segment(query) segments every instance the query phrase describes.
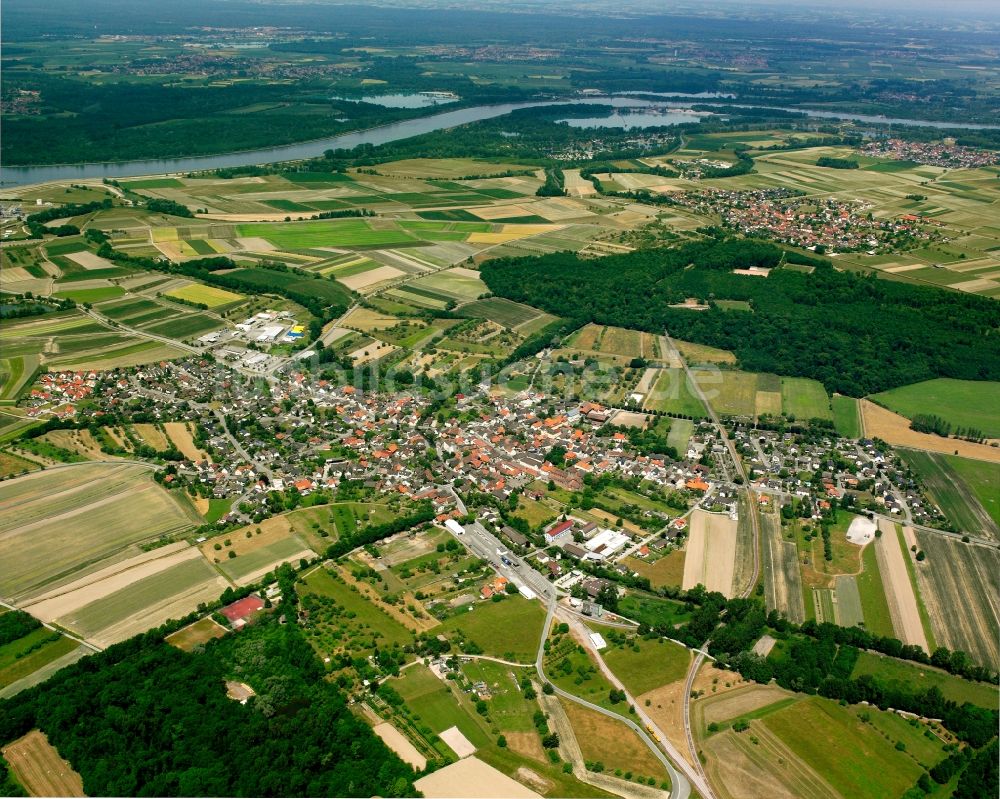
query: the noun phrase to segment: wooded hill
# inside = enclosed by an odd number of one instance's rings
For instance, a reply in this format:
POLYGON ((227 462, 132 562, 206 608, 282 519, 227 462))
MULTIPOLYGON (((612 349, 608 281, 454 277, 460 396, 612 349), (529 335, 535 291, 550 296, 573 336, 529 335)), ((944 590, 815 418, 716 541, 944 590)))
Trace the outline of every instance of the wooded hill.
POLYGON ((685 244, 671 249, 655 249, 591 260, 566 252, 544 256, 489 261, 482 266, 481 277, 496 295, 522 302, 581 324, 592 322, 660 333, 666 328, 673 337, 734 351, 743 369, 818 379, 829 390, 855 397, 936 377, 987 380, 1000 380, 1000 304, 988 298, 836 271, 826 260, 814 259, 813 273, 782 268, 784 249, 767 242, 727 239, 685 244), (705 300, 711 307, 706 312, 668 307, 692 296, 705 300), (732 269, 752 266, 777 267, 767 278, 734 274, 732 269), (715 300, 749 301, 753 311, 722 309, 715 300))

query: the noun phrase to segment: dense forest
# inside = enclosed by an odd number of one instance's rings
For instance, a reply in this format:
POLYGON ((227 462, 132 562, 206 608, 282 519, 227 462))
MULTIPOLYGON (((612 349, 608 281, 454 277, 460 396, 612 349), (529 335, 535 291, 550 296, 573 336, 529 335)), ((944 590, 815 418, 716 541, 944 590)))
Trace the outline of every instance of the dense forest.
POLYGON ((0 744, 4 744, 38 727, 82 776, 87 796, 413 796, 413 770, 397 758, 349 709, 335 686, 321 679, 325 669, 295 623, 295 610, 282 607, 243 631, 209 643, 203 652, 189 654, 165 644, 157 631, 125 641, 62 670, 45 683, 0 703, 0 744), (225 680, 246 681, 257 693, 244 706, 226 697, 225 680))
POLYGON ((780 266, 785 252, 776 245, 757 241, 724 239, 589 260, 570 253, 556 253, 538 258, 500 259, 484 263, 480 275, 495 294, 528 304, 581 324, 591 322, 656 332, 667 329, 673 337, 734 351, 744 369, 818 379, 830 391, 859 396, 936 377, 987 380, 1000 380, 1000 306, 988 298, 836 271, 828 265, 816 266, 811 274, 778 267, 765 279, 734 274, 731 269, 753 265, 773 267, 780 266), (710 310, 699 312, 669 306, 694 296, 709 302, 710 310), (722 309, 714 300, 749 301, 753 312, 722 309))

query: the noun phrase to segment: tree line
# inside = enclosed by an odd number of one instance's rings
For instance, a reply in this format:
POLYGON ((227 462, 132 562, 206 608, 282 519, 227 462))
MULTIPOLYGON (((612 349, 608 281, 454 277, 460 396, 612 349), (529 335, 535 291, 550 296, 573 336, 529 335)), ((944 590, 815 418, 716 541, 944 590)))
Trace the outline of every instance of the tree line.
POLYGON ((744 369, 817 379, 829 390, 857 397, 939 376, 976 380, 1000 380, 1000 310, 994 300, 930 286, 918 286, 835 270, 820 258, 812 274, 776 268, 766 279, 733 274, 732 269, 750 266, 779 267, 787 252, 776 244, 748 239, 722 238, 589 260, 565 251, 539 257, 496 259, 482 264, 481 276, 494 294, 531 305, 571 321, 573 327, 590 322, 660 333, 666 328, 677 338, 733 351, 744 369), (669 307, 693 296, 709 302, 710 310, 698 312, 669 307), (750 302, 753 312, 730 311, 713 304, 717 298, 750 302))

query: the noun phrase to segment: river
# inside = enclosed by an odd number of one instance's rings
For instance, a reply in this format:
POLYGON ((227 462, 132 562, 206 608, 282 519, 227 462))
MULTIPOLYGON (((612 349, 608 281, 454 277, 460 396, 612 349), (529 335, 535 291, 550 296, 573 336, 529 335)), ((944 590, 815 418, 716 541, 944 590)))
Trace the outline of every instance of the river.
MULTIPOLYGON (((123 178, 170 173, 177 173, 287 161, 317 157, 329 149, 349 149, 362 144, 378 145, 460 125, 504 115, 519 109, 546 106, 589 105, 599 104, 617 107, 663 107, 688 108, 692 102, 676 103, 618 96, 614 97, 590 97, 561 101, 551 100, 468 107, 315 140, 260 149, 201 156, 68 165, 14 166, 0 168, 0 186, 15 187, 61 180, 81 180, 99 178, 123 178)), ((1000 126, 886 118, 868 115, 818 111, 795 108, 776 108, 775 110, 798 112, 819 118, 836 118, 863 122, 963 129, 996 129, 1000 126)), ((700 103, 717 108, 722 114, 729 105, 720 103, 700 103)))

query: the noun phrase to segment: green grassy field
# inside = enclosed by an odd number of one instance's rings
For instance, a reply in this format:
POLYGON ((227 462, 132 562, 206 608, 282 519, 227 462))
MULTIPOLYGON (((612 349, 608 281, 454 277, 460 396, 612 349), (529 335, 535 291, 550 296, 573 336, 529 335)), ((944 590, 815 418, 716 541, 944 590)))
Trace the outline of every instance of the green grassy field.
POLYGON ((900 448, 898 453, 921 481, 930 497, 940 508, 944 515, 961 530, 980 535, 987 531, 1000 538, 1000 528, 996 522, 1000 513, 1000 465, 968 460, 963 458, 900 448), (960 471, 969 476, 968 482, 960 471), (985 501, 980 502, 980 494, 985 501))
POLYGON ((855 678, 865 674, 873 675, 890 684, 913 690, 936 686, 945 697, 959 703, 970 702, 981 707, 996 708, 1000 705, 1000 698, 996 686, 986 683, 971 682, 938 669, 920 664, 862 651, 859 656, 851 676, 855 678))
POLYGON ((60 657, 67 654, 78 646, 77 642, 43 627, 37 629, 22 637, 0 647, 0 688, 3 688, 31 674, 60 657))
POLYGON ((483 602, 468 606, 470 610, 462 611, 442 623, 441 631, 453 639, 456 632, 461 632, 467 640, 474 642, 487 654, 519 662, 529 663, 533 661, 541 635, 545 613, 540 603, 516 595, 506 597, 502 602, 483 602))
POLYGON ((72 289, 56 292, 54 296, 61 299, 70 299, 82 304, 91 304, 123 296, 125 292, 120 286, 108 286, 106 287, 79 289, 72 289))
POLYGON ((675 601, 646 594, 641 594, 630 591, 619 602, 619 612, 625 617, 652 627, 663 625, 671 626, 685 622, 690 617, 690 613, 684 604, 675 601))
POLYGON ((866 629, 875 634, 884 636, 893 637, 895 634, 877 561, 874 544, 868 544, 862 553, 863 571, 856 578, 866 629))
POLYGON ((604 660, 633 696, 637 696, 664 685, 682 679, 686 674, 691 658, 689 651, 683 647, 660 638, 647 641, 636 638, 624 645, 611 644, 602 654, 604 660))
POLYGON ((147 326, 145 330, 154 334, 178 339, 182 339, 199 334, 205 331, 221 327, 223 323, 209 315, 193 313, 183 315, 147 326))
POLYGON ((264 568, 269 568, 296 556, 304 550, 304 545, 294 537, 289 536, 234 558, 220 561, 219 568, 234 581, 238 582, 264 568))
POLYGON ((1000 465, 993 463, 968 459, 951 455, 943 455, 944 459, 955 473, 970 487, 982 506, 990 516, 997 526, 1000 527, 1000 465))
POLYGON ((1000 382, 971 381, 940 378, 894 389, 873 395, 872 399, 909 419, 918 414, 935 414, 950 422, 955 427, 975 428, 982 431, 987 437, 1000 437, 1000 382))
POLYGON ((860 414, 857 399, 837 394, 831 397, 831 403, 834 423, 837 431, 841 436, 856 439, 862 435, 860 414))
POLYGON ((490 742, 482 728, 466 713, 456 700, 449 688, 424 665, 416 665, 407 669, 400 678, 392 681, 391 685, 405 700, 418 724, 427 725, 433 733, 439 733, 455 725, 477 747, 489 746, 490 742))
POLYGON ((281 249, 294 249, 306 247, 337 246, 358 246, 381 245, 387 246, 414 241, 414 236, 398 229, 373 230, 366 221, 354 219, 270 224, 243 224, 238 226, 239 237, 263 237, 281 249))
POLYGON ((803 378, 781 377, 782 409, 785 414, 792 416, 799 420, 805 420, 814 418, 829 419, 833 418, 830 399, 823 385, 817 381, 803 378))
POLYGON ((646 401, 645 406, 650 409, 691 416, 697 419, 706 417, 706 411, 689 382, 683 369, 669 368, 663 369, 646 401))
POLYGON ((810 766, 834 788, 844 796, 875 799, 891 796, 899 796, 913 785, 925 766, 931 766, 943 757, 943 745, 939 742, 928 747, 919 728, 911 727, 899 718, 900 725, 881 719, 876 722, 864 723, 859 716, 865 710, 870 718, 882 714, 876 710, 843 707, 833 701, 811 698, 782 709, 765 717, 760 723, 810 766), (907 751, 896 751, 895 741, 902 742, 907 751), (918 763, 913 755, 931 762, 918 763))

